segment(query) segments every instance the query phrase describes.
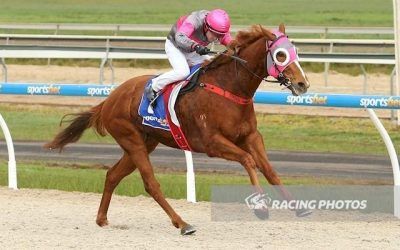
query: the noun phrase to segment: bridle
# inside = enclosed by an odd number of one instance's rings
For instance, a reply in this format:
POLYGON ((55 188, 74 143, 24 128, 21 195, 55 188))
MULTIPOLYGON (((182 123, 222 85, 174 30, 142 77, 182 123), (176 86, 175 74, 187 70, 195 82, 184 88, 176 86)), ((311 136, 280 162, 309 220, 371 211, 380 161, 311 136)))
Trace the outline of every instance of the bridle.
MULTIPOLYGON (((250 73, 261 80, 269 82, 276 82, 288 89, 296 96, 297 92, 290 79, 284 76, 283 72, 290 64, 298 60, 297 52, 293 44, 289 41, 287 35, 276 30, 274 33, 276 37, 273 41, 266 40, 266 51, 264 63, 264 73, 265 71, 267 76, 263 77, 257 74, 247 66, 247 61, 241 59, 236 51, 231 55, 227 54, 227 50, 219 54, 231 57, 235 62, 235 72, 237 77, 238 72, 237 67, 237 62, 250 73), (277 59, 277 55, 280 51, 286 55, 285 59, 282 63, 277 59), (268 75, 274 77, 276 81, 267 79, 268 75)), ((253 102, 251 98, 244 98, 236 95, 213 84, 207 83, 200 83, 200 87, 224 97, 240 105, 246 105, 253 102)), ((213 61, 205 67, 203 73, 207 70, 214 61, 213 61)))
MULTIPOLYGON (((265 68, 267 72, 269 67, 268 63, 272 61, 272 65, 274 68, 278 73, 279 74, 275 77, 278 81, 268 80, 266 79, 267 82, 279 82, 282 87, 283 84, 283 86, 288 88, 293 85, 292 84, 289 78, 285 77, 283 73, 284 69, 280 70, 277 65, 279 63, 276 58, 276 56, 277 52, 274 57, 273 57, 271 49, 279 40, 284 38, 288 39, 287 35, 283 34, 279 36, 278 36, 269 44, 267 39, 266 44, 266 52, 267 54, 265 58, 264 65, 265 68), (270 60, 267 60, 269 56, 270 60)), ((284 64, 286 69, 286 67, 290 65, 290 55, 286 54, 286 59, 284 64)), ((279 47, 278 50, 280 49, 279 47)))
MULTIPOLYGON (((266 54, 264 62, 264 69, 267 74, 265 77, 260 76, 252 71, 245 63, 239 61, 240 65, 246 69, 250 73, 261 80, 268 82, 278 83, 282 86, 291 90, 294 88, 289 78, 285 77, 283 71, 293 62, 298 60, 297 52, 294 46, 288 39, 287 35, 276 30, 274 33, 276 37, 273 41, 266 40, 266 54), (276 58, 277 53, 274 52, 282 52, 286 54, 286 59, 283 63, 279 62, 276 58), (273 76, 276 80, 268 80, 268 76, 273 76), (291 51, 289 52, 288 47, 291 51)), ((237 59, 235 62, 235 70, 237 73, 237 59)), ((239 56, 235 51, 234 56, 239 56)))

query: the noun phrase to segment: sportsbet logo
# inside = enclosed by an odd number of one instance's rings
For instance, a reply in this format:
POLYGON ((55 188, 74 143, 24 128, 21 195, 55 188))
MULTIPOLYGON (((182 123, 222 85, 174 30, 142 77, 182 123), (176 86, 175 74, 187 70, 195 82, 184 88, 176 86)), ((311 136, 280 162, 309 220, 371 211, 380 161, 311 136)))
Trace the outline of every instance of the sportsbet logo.
POLYGON ((383 98, 361 98, 360 102, 360 106, 365 107, 389 107, 400 108, 400 99, 394 99, 393 97, 385 98, 381 97, 383 98))
POLYGON ((312 95, 294 96, 287 96, 287 100, 286 102, 290 104, 300 104, 319 105, 325 105, 327 104, 328 96, 322 96, 315 94, 317 95, 312 95))
POLYGON ((33 95, 59 95, 61 87, 59 85, 58 87, 51 85, 47 86, 28 86, 27 89, 27 93, 33 95))
POLYGON ((106 96, 110 95, 110 93, 116 88, 114 87, 110 87, 107 86, 103 87, 94 87, 88 88, 87 93, 87 95, 94 96, 106 96))

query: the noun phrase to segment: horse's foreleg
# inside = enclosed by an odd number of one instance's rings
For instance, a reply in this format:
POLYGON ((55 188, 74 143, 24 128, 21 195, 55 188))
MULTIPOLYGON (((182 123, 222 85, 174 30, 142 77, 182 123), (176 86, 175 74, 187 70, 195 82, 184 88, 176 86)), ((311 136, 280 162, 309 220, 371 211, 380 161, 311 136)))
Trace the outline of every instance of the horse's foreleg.
POLYGON ((251 184, 255 187, 257 192, 262 192, 257 175, 256 170, 256 163, 253 158, 252 155, 237 146, 227 139, 221 135, 214 135, 206 147, 206 152, 209 156, 214 157, 218 157, 238 162, 244 167, 248 174, 250 178, 251 184))
POLYGON ((271 185, 281 185, 282 183, 276 172, 271 165, 266 154, 264 143, 262 137, 258 131, 248 136, 246 140, 243 148, 252 155, 256 163, 257 167, 263 174, 271 185))
POLYGON ((107 213, 112 195, 115 188, 124 177, 128 175, 134 171, 136 167, 132 164, 128 155, 124 154, 122 158, 111 168, 107 172, 105 184, 103 193, 96 220, 96 223, 100 226, 104 226, 108 225, 107 213))
MULTIPOLYGON (((221 135, 213 136, 211 141, 207 146, 207 151, 206 151, 209 156, 215 156, 230 160, 236 161, 240 163, 246 170, 250 178, 251 183, 255 189, 254 192, 259 194, 263 194, 264 192, 259 183, 256 171, 256 163, 251 154, 250 154, 234 144, 230 141, 221 135)), ((268 209, 264 207, 254 209, 255 215, 261 219, 268 218, 269 214, 268 209)))
POLYGON ((255 161, 258 169, 261 171, 269 183, 272 185, 280 186, 282 196, 287 200, 291 200, 292 198, 291 194, 282 186, 282 183, 276 172, 273 168, 268 159, 265 149, 264 143, 261 134, 257 131, 249 136, 246 140, 244 147, 245 150, 251 154, 255 161))
MULTIPOLYGON (((249 136, 246 141, 244 148, 252 155, 256 162, 258 168, 263 174, 267 180, 271 185, 276 185, 282 197, 286 200, 293 200, 293 197, 289 191, 283 186, 281 181, 276 172, 271 165, 268 159, 265 149, 264 143, 261 134, 257 131, 249 136)), ((302 209, 296 211, 297 216, 305 216, 311 213, 310 211, 302 209)))

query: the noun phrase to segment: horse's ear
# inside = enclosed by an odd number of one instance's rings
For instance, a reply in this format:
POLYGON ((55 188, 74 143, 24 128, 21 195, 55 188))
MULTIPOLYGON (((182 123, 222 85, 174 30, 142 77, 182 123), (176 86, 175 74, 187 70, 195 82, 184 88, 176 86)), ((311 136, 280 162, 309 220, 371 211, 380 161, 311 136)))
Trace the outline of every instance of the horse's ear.
POLYGON ((237 40, 233 40, 228 44, 228 48, 235 53, 239 53, 241 47, 240 46, 238 41, 237 40))
POLYGON ((266 29, 264 29, 264 34, 267 36, 268 40, 274 40, 276 37, 270 30, 266 29))
POLYGON ((238 54, 241 48, 242 47, 238 45, 236 46, 235 46, 234 50, 235 54, 238 54))
POLYGON ((282 33, 286 34, 285 29, 285 27, 283 23, 282 22, 279 26, 279 31, 282 33))

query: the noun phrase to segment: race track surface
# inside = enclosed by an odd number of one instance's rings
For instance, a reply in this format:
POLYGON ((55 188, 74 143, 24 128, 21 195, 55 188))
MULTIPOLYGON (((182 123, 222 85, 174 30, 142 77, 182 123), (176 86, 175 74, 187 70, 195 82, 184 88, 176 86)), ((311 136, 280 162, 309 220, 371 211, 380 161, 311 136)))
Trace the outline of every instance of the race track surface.
MULTIPOLYGON (((389 181, 393 181, 393 173, 390 161, 389 156, 379 156, 359 155, 295 152, 277 151, 269 151, 268 154, 272 164, 280 175, 293 176, 327 177, 357 179, 372 179, 389 181)), ((100 144, 74 144, 68 145, 62 153, 42 149, 44 142, 14 142, 17 162, 24 159, 33 160, 54 161, 61 162, 65 161, 69 163, 101 164, 111 167, 121 157, 122 153, 120 149, 117 145, 100 144)), ((185 157, 183 151, 170 148, 163 146, 159 146, 151 155, 150 159, 153 165, 158 168, 163 168, 184 171, 186 167, 185 157)), ((240 174, 247 174, 242 166, 238 163, 215 158, 210 158, 204 154, 193 153, 193 158, 195 171, 232 172, 240 174)), ((0 157, 7 160, 7 148, 4 141, 0 143, 0 157)))

